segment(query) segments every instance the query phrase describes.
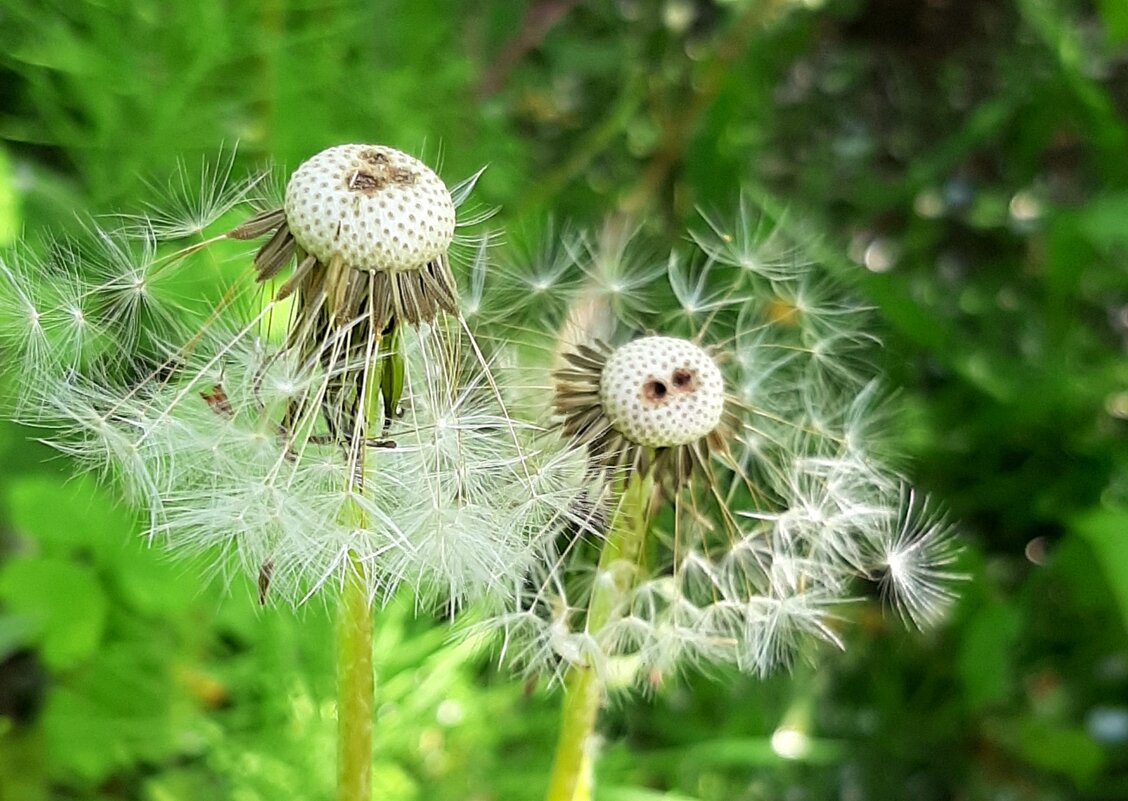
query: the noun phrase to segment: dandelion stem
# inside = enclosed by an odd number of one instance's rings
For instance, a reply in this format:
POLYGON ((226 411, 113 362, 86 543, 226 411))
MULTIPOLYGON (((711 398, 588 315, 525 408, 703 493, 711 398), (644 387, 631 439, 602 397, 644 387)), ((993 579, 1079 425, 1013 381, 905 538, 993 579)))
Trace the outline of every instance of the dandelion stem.
MULTIPOLYGON (((618 504, 601 551, 596 580, 589 602, 586 625, 588 633, 593 636, 620 614, 637 579, 639 563, 642 557, 654 480, 651 473, 644 475, 635 474, 617 488, 618 504)), ((595 729, 605 688, 603 675, 593 666, 576 664, 570 667, 566 676, 561 725, 546 801, 591 801, 593 787, 595 729)))
POLYGON ((373 629, 371 609, 362 568, 354 555, 350 555, 350 564, 343 591, 339 616, 337 665, 338 679, 338 801, 368 801, 371 797, 371 775, 374 699, 373 649, 373 629))
POLYGON ((593 735, 603 694, 603 684, 596 671, 588 667, 572 667, 566 676, 560 735, 558 740, 551 779, 545 801, 582 801, 591 797, 593 762, 591 756, 593 735))
MULTIPOLYGON (((338 770, 337 801, 370 801, 374 707, 373 632, 372 609, 365 576, 365 567, 354 551, 350 553, 339 613, 337 667, 338 714, 338 770)), ((360 431, 379 430, 382 418, 379 400, 385 372, 402 375, 402 366, 394 339, 388 353, 380 353, 380 343, 378 339, 365 357, 370 366, 361 387, 364 421, 360 431), (390 366, 383 365, 385 359, 390 360, 390 366)), ((350 491, 362 491, 364 444, 358 440, 356 453, 351 457, 357 461, 350 491)), ((365 513, 354 503, 349 513, 360 528, 365 528, 365 513)), ((385 404, 399 400, 385 398, 385 404)))

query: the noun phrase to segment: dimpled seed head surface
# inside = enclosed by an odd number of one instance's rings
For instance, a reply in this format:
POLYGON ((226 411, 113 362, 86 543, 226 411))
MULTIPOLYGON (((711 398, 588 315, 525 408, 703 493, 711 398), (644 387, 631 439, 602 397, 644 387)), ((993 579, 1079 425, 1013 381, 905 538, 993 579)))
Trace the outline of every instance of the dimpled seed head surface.
POLYGON ((720 423, 724 405, 724 386, 720 371, 713 359, 703 349, 689 341, 670 337, 652 336, 635 340, 615 350, 607 360, 600 380, 600 396, 604 412, 614 428, 630 441, 648 447, 671 447, 691 443, 710 433, 720 423))
POLYGON ((447 251, 453 237, 455 212, 449 190, 433 171, 417 159, 386 146, 353 144, 331 147, 306 160, 292 175, 286 188, 285 209, 289 228, 299 245, 325 263, 338 254, 351 268, 381 271, 417 270, 447 251))

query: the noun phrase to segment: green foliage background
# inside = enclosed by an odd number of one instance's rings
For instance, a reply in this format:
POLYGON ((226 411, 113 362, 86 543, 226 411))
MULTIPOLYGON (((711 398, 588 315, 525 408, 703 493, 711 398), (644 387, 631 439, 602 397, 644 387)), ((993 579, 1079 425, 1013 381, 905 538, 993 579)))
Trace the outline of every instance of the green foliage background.
MULTIPOLYGON (((732 214, 741 201, 784 226, 877 308, 886 345, 880 356, 906 406, 897 447, 909 472, 963 521, 971 579, 951 623, 940 632, 907 635, 875 612, 861 612, 846 654, 818 653, 815 664, 765 682, 721 674, 623 703, 606 717, 600 800, 659 799, 1119 799, 1128 797, 1128 186, 1128 6, 1120 1, 670 0, 478 2, 0 0, 0 244, 74 224, 74 213, 137 208, 176 167, 214 162, 221 146, 237 144, 240 167, 271 161, 290 167, 331 143, 374 140, 420 154, 457 180, 488 164, 477 196, 511 230, 542 230, 546 219, 593 227, 611 213, 638 214, 649 238, 677 242, 700 208, 732 214), (805 759, 784 760, 771 749, 771 733, 784 722, 807 729, 814 745, 805 759)), ((250 588, 145 548, 133 514, 34 440, 35 432, 0 426, 0 800, 325 799, 333 776, 331 633, 326 609, 258 609, 250 588)), ((408 603, 385 611, 378 625, 377 783, 391 799, 527 799, 542 793, 554 735, 557 697, 544 687, 522 687, 495 669, 483 642, 452 643, 444 621, 414 618, 408 603)))

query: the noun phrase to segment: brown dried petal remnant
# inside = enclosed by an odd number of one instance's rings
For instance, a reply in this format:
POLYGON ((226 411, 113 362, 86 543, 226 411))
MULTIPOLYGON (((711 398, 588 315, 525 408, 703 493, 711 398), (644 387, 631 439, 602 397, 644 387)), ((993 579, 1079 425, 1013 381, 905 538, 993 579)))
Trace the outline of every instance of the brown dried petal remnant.
POLYGON ((695 392, 699 385, 696 372, 689 368, 677 368, 672 373, 668 382, 657 378, 652 378, 643 384, 640 391, 643 406, 650 409, 656 409, 683 395, 689 395, 695 392))
POLYGON ((601 469, 627 468, 644 472, 652 467, 664 478, 669 477, 674 487, 683 484, 693 470, 702 468, 710 451, 726 452, 725 431, 736 427, 731 414, 725 411, 726 400, 720 371, 707 353, 692 342, 665 337, 645 337, 613 350, 601 344, 580 346, 575 352, 564 354, 569 366, 556 371, 555 411, 560 415, 562 433, 586 446, 594 466, 601 469))
POLYGON ((230 418, 234 416, 234 410, 226 393, 221 383, 217 383, 212 386, 210 390, 200 392, 200 396, 214 413, 218 416, 226 418, 230 418))
POLYGON ((371 194, 384 188, 390 183, 406 186, 415 184, 420 174, 412 169, 392 165, 387 154, 379 149, 371 148, 359 154, 358 158, 371 167, 357 169, 348 180, 347 187, 351 191, 371 194))

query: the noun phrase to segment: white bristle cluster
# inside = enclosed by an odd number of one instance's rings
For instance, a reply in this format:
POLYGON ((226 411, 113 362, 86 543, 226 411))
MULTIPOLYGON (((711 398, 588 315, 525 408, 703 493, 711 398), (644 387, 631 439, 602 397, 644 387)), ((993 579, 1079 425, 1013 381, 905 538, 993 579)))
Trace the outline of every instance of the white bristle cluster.
POLYGON ((289 229, 300 246, 326 264, 337 255, 353 269, 396 272, 419 269, 446 252, 452 242, 455 223, 455 211, 450 192, 438 176, 422 162, 396 149, 375 145, 352 144, 330 147, 307 160, 292 174, 286 190, 285 209, 289 229))
POLYGON ((711 433, 721 421, 724 405, 724 384, 719 368, 706 351, 689 341, 670 337, 651 336, 638 339, 615 350, 608 359, 600 381, 600 397, 604 412, 614 428, 630 441, 648 447, 672 447, 691 443, 711 433))
MULTIPOLYGON (((487 248, 480 247, 467 283, 477 327, 492 329, 485 352, 470 333, 446 254, 455 226, 451 191, 421 162, 385 146, 343 145, 311 158, 291 176, 283 210, 252 194, 261 177, 192 195, 195 179, 176 181, 180 212, 133 215, 118 229, 91 222, 78 239, 24 244, 0 255, 0 365, 0 414, 54 430, 46 434, 65 454, 111 478, 149 515, 149 535, 176 553, 214 558, 222 574, 239 567, 262 602, 305 602, 324 587, 339 590, 359 572, 372 602, 392 599, 403 585, 422 603, 479 605, 483 629, 503 632, 506 660, 562 680, 571 668, 594 669, 601 680, 653 690, 669 674, 727 664, 761 675, 792 664, 814 639, 842 646, 842 606, 868 583, 913 627, 937 624, 956 598, 958 543, 944 514, 881 462, 890 451, 885 395, 869 370, 870 333, 865 313, 816 266, 788 256, 787 242, 764 249, 755 221, 713 222, 696 240, 703 255, 634 258, 623 226, 610 225, 596 239, 550 236, 550 245, 495 271, 487 248), (184 288, 214 261, 208 242, 266 240, 230 286, 184 301, 184 288), (725 373, 695 341, 650 335, 611 351, 602 343, 617 333, 653 327, 730 347, 725 373), (542 347, 560 355, 552 404, 561 437, 545 432, 542 347), (211 229, 240 211, 250 216, 224 235, 211 229)), ((474 178, 452 190, 460 204, 474 178)))

